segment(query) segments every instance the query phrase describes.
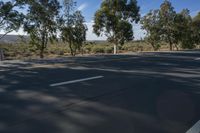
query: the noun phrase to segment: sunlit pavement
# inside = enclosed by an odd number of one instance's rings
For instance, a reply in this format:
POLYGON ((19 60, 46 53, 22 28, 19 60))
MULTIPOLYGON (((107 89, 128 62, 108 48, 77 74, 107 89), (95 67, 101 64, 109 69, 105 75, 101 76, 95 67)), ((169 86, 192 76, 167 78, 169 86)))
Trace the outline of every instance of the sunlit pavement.
POLYGON ((0 132, 5 133, 183 133, 188 131, 196 122, 200 120, 200 59, 200 52, 196 51, 192 52, 182 52, 146 53, 123 55, 116 55, 100 56, 51 59, 45 60, 13 61, 0 62, 0 132))

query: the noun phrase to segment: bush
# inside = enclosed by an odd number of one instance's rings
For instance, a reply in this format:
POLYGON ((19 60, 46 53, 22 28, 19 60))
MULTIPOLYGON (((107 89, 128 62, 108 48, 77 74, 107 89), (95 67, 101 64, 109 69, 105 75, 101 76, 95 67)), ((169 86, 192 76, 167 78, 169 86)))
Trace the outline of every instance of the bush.
POLYGON ((105 47, 105 53, 113 53, 113 47, 109 46, 105 47))
POLYGON ((91 44, 87 44, 83 46, 83 50, 85 54, 86 52, 88 54, 92 52, 92 49, 93 45, 91 44))
POLYGON ((47 54, 60 55, 65 55, 66 53, 70 53, 70 50, 68 46, 64 44, 49 44, 47 48, 47 54))
POLYGON ((2 44, 1 43, 0 48, 4 50, 5 58, 10 58, 17 59, 21 57, 26 57, 31 56, 32 52, 29 45, 27 44, 2 44))
MULTIPOLYGON (((39 56, 39 51, 33 46, 31 46, 27 43, 19 43, 17 44, 0 44, 0 49, 2 49, 4 50, 5 58, 10 59, 17 59, 21 58, 21 59, 29 57, 30 58, 34 57, 34 58, 39 56)), ((112 44, 105 42, 86 42, 81 49, 78 54, 82 54, 86 53, 87 54, 96 54, 103 53, 101 54, 108 53, 113 53, 113 44, 112 44)), ((143 41, 132 41, 134 42, 125 43, 124 45, 120 46, 118 46, 118 52, 128 52, 147 51, 153 51, 153 47, 149 44, 143 41)), ((48 46, 44 53, 45 53, 45 57, 65 56, 70 54, 70 50, 68 45, 58 42, 57 42, 53 44, 48 44, 48 46)), ((169 45, 165 43, 160 43, 161 47, 160 46, 160 50, 168 50, 169 45)))
POLYGON ((96 53, 94 54, 99 53, 105 53, 104 49, 106 48, 104 47, 99 45, 95 45, 97 46, 92 47, 92 53, 96 53))

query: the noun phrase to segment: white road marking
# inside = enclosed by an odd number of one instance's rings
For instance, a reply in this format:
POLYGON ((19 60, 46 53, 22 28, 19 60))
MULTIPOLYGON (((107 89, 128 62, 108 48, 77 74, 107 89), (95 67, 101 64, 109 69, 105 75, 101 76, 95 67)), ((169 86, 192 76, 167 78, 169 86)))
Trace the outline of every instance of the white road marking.
POLYGON ((64 85, 71 84, 75 83, 80 82, 91 80, 103 78, 105 76, 96 76, 94 77, 93 77, 81 79, 69 81, 59 83, 51 84, 50 87, 52 87, 64 85))
POLYGON ((186 133, 200 133, 200 119, 193 127, 189 129, 186 133))
POLYGON ((200 60, 200 58, 195 58, 195 60, 200 60))

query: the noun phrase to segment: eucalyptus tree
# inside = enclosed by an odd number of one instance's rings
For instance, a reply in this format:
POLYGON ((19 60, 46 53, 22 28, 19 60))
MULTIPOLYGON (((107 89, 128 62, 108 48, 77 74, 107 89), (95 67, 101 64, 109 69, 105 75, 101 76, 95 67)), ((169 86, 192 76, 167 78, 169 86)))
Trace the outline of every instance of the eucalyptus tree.
POLYGON ((124 44, 125 41, 129 41, 134 39, 133 32, 133 28, 132 23, 135 22, 137 23, 140 19, 140 15, 139 12, 140 8, 137 4, 137 0, 103 0, 100 8, 95 14, 94 21, 93 29, 94 33, 98 36, 104 35, 107 37, 108 41, 114 44, 114 54, 116 54, 117 50, 117 46, 120 44, 124 44))
POLYGON ((56 38, 57 34, 57 17, 59 13, 60 5, 58 1, 56 0, 18 0, 21 2, 27 5, 28 7, 25 23, 24 21, 24 29, 30 36, 31 41, 29 42, 33 45, 37 47, 35 48, 40 51, 40 58, 43 58, 44 56, 44 51, 47 46, 48 42, 51 41, 56 38))
POLYGON ((174 26, 173 26, 175 38, 175 44, 180 44, 181 47, 185 49, 186 48, 191 49, 195 47, 195 43, 193 39, 193 32, 191 27, 192 21, 192 17, 190 15, 190 11, 187 9, 183 9, 181 12, 176 14, 174 21, 174 26))
POLYGON ((170 1, 166 0, 161 4, 159 13, 161 29, 161 34, 162 40, 168 43, 169 43, 170 46, 170 50, 173 50, 173 45, 174 41, 176 41, 175 39, 173 26, 174 22, 174 19, 176 15, 176 13, 173 6, 172 5, 170 1))
POLYGON ((192 26, 193 36, 193 40, 194 40, 196 45, 200 45, 200 11, 192 20, 192 26))
POLYGON ((147 34, 146 38, 147 40, 152 46, 155 51, 159 49, 160 47, 160 39, 161 41, 160 32, 161 34, 160 28, 161 30, 160 23, 159 14, 159 10, 152 10, 144 16, 141 20, 142 28, 143 29, 145 30, 147 34))
POLYGON ((1 30, 5 33, 1 35, 0 38, 1 39, 9 33, 13 31, 15 31, 19 30, 20 27, 23 21, 24 15, 18 11, 17 12, 16 8, 18 5, 18 3, 14 1, 9 1, 5 2, 1 0, 0 3, 0 30, 1 30))
POLYGON ((71 50, 71 55, 74 56, 77 54, 77 50, 79 50, 80 51, 83 44, 86 40, 86 35, 87 27, 85 23, 85 20, 81 12, 82 11, 75 10, 76 4, 73 0, 64 0, 63 5, 63 9, 60 21, 60 24, 61 38, 64 42, 69 44, 70 52, 71 50))

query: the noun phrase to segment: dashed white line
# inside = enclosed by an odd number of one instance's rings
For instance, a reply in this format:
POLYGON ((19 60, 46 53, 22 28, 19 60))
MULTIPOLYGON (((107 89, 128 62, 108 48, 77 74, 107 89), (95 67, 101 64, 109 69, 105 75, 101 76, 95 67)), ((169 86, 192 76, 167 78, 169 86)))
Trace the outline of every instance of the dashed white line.
POLYGON ((200 58, 196 58, 193 60, 200 60, 200 58))
POLYGON ((200 119, 193 127, 189 129, 186 133, 200 133, 200 119))
POLYGON ((97 76, 88 78, 80 79, 69 81, 59 83, 51 84, 50 87, 52 87, 64 85, 71 84, 79 82, 87 81, 97 79, 103 78, 105 76, 97 76))

